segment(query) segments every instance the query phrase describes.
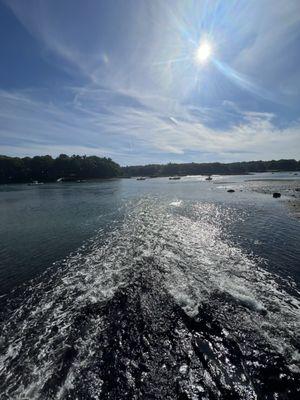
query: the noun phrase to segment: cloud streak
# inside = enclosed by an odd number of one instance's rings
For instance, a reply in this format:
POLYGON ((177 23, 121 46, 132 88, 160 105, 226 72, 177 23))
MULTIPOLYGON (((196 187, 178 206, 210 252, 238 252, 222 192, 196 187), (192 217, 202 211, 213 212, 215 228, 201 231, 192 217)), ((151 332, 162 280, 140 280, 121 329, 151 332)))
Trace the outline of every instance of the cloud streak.
MULTIPOLYGON (((94 90, 85 90, 84 95, 81 93, 72 106, 62 111, 59 107, 53 106, 23 94, 0 92, 0 101, 2 125, 0 132, 3 147, 14 154, 25 155, 37 153, 56 153, 65 152, 105 155, 112 157, 123 164, 128 164, 133 160, 139 163, 144 161, 143 154, 151 153, 156 161, 162 157, 165 161, 179 158, 185 160, 186 155, 206 155, 215 160, 221 159, 227 161, 240 158, 255 159, 278 157, 297 157, 297 145, 299 138, 300 122, 292 124, 284 129, 277 128, 273 123, 274 115, 269 113, 240 112, 240 121, 228 130, 217 130, 207 126, 187 108, 178 108, 172 116, 168 116, 155 109, 150 109, 145 106, 139 108, 127 102, 123 92, 118 105, 105 103, 104 112, 93 111, 103 100, 98 92, 97 102, 92 107, 90 103, 95 101, 94 90), (12 115, 17 108, 18 115, 12 115)), ((201 115, 210 114, 215 110, 199 109, 201 115)), ((142 97, 135 100, 139 104, 143 103, 142 97)))
MULTIPOLYGON (((2 153, 21 155, 48 153, 57 154, 64 152, 106 155, 123 164, 176 161, 229 161, 247 159, 287 158, 298 157, 300 122, 290 110, 280 109, 278 105, 270 104, 270 100, 277 103, 287 95, 290 83, 283 72, 290 67, 289 60, 273 60, 272 55, 277 53, 277 47, 282 50, 289 37, 290 52, 294 54, 298 31, 297 1, 288 0, 280 10, 272 8, 269 1, 254 1, 251 8, 248 2, 237 0, 231 2, 181 1, 154 2, 142 1, 116 2, 114 6, 91 0, 88 8, 76 1, 69 7, 67 2, 23 1, 11 0, 7 4, 17 19, 43 47, 41 57, 65 70, 72 78, 74 84, 67 83, 58 89, 38 84, 34 87, 0 89, 0 141, 2 153), (215 65, 199 68, 193 61, 194 49, 203 34, 209 35, 215 46, 215 65), (264 75, 265 66, 274 67, 268 77, 262 76, 267 88, 254 81, 258 75, 256 65, 260 65, 264 75), (272 85, 276 86, 276 93, 280 92, 279 80, 284 89, 280 95, 275 97, 272 85), (253 81, 248 79, 246 75, 254 76, 253 81), (278 23, 284 15, 284 23, 278 23), (263 50, 269 55, 267 61, 263 50)), ((292 106, 297 109, 296 100, 292 106)), ((290 98, 295 99, 294 91, 290 98)))

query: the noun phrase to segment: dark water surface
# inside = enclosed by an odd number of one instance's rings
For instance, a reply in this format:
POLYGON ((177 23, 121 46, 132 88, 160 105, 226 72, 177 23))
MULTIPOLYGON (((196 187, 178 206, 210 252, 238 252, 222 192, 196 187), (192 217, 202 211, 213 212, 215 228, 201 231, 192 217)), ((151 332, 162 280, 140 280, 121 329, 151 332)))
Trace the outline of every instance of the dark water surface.
POLYGON ((184 177, 179 182, 161 178, 138 181, 131 179, 76 184, 14 185, 0 187, 0 288, 2 295, 2 333, 0 341, 0 383, 2 399, 292 399, 299 395, 299 344, 300 222, 286 209, 284 196, 278 200, 250 189, 255 179, 293 180, 296 186, 299 178, 290 174, 261 174, 251 176, 217 177, 210 183, 202 177, 184 177), (227 188, 234 188, 236 193, 227 193, 227 188))

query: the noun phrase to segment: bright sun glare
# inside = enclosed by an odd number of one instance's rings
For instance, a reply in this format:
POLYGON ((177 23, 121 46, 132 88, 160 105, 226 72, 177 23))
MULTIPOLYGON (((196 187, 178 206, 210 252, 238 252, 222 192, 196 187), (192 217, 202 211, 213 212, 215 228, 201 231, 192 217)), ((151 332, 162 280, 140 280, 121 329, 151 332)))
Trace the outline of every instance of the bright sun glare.
POLYGON ((203 42, 201 42, 195 52, 195 60, 197 64, 203 64, 207 62, 210 58, 212 54, 212 48, 209 42, 205 41, 203 42))

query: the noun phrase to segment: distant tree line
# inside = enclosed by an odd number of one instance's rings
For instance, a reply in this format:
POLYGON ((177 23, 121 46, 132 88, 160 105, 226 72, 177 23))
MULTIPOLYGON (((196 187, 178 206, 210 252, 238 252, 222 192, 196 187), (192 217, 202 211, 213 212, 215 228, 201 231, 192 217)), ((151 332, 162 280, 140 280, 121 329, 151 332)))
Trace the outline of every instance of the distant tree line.
POLYGON ((157 164, 153 164, 142 166, 130 166, 124 167, 122 168, 124 176, 160 176, 183 175, 201 175, 224 174, 242 174, 254 172, 279 171, 296 171, 300 170, 300 162, 293 159, 280 159, 282 160, 238 162, 230 163, 220 163, 216 162, 212 163, 187 163, 181 164, 171 163, 163 165, 157 164))
POLYGON ((35 181, 48 182, 55 181, 60 178, 73 179, 86 179, 109 178, 120 176, 122 173, 120 166, 109 158, 102 158, 95 156, 85 156, 73 155, 70 157, 64 154, 62 154, 56 158, 52 158, 50 155, 20 158, 16 157, 0 156, 0 183, 21 183, 35 181))
POLYGON ((227 163, 186 163, 182 164, 174 163, 169 163, 164 165, 158 164, 153 164, 142 166, 127 166, 122 168, 110 158, 102 158, 95 156, 83 156, 75 155, 69 156, 62 154, 56 158, 52 158, 50 155, 20 158, 16 157, 0 156, 0 184, 7 183, 20 183, 36 181, 45 182, 55 181, 60 178, 73 179, 101 179, 119 177, 153 176, 196 175, 229 174, 242 174, 254 172, 279 171, 300 171, 300 162, 292 159, 287 159, 267 161, 258 161, 227 163))

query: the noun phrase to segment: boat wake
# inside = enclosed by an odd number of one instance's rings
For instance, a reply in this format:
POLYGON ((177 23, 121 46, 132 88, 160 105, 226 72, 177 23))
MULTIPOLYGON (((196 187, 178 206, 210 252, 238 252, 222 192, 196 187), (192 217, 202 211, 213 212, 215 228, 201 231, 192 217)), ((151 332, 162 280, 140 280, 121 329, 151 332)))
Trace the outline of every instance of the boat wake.
POLYGON ((184 203, 175 200, 169 203, 146 198, 129 205, 124 222, 112 229, 105 239, 100 234, 63 262, 58 263, 41 278, 32 282, 22 294, 9 296, 2 318, 2 327, 0 369, 0 383, 2 399, 238 399, 296 399, 299 395, 299 314, 300 306, 295 287, 288 290, 292 283, 286 282, 268 270, 267 262, 249 254, 226 239, 226 227, 232 219, 244 218, 234 210, 208 203, 184 203))

